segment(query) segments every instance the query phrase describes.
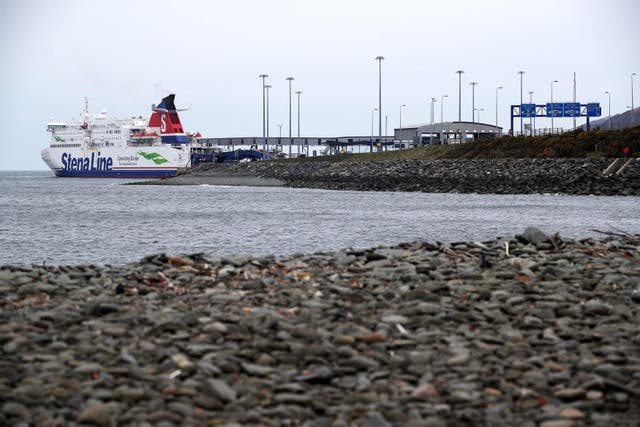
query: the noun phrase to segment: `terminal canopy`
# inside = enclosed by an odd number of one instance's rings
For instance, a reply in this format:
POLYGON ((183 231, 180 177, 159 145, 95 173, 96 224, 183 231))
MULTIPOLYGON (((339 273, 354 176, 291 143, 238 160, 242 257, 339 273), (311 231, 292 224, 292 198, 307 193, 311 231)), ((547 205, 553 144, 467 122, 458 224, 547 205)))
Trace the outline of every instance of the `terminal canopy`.
POLYGON ((475 122, 453 121, 455 122, 448 122, 405 126, 394 129, 394 139, 401 141, 412 141, 416 146, 434 144, 432 145, 459 143, 475 140, 493 139, 502 135, 502 128, 491 124, 475 122))

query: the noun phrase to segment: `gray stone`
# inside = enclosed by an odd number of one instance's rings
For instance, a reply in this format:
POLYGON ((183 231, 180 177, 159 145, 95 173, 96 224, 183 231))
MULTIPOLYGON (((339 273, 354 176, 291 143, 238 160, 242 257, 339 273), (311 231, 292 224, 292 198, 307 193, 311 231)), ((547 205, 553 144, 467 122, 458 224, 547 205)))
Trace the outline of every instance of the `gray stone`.
POLYGON ((231 402, 236 400, 237 396, 236 391, 227 384, 224 380, 216 379, 209 379, 204 382, 204 388, 209 394, 223 402, 231 402))
POLYGON ((608 315, 612 310, 611 306, 598 299, 591 299, 584 304, 584 313, 588 315, 608 315))
POLYGON ((459 365, 468 363, 470 359, 470 351, 466 348, 454 348, 450 350, 453 356, 447 359, 447 364, 452 365, 459 365))
POLYGON ((241 365, 242 369, 247 373, 251 375, 258 376, 264 376, 268 375, 274 371, 274 368, 250 363, 244 363, 244 361, 241 365))
POLYGON ((83 424, 91 424, 101 426, 105 426, 110 425, 110 420, 111 414, 109 409, 104 403, 96 402, 98 403, 93 403, 88 406, 78 414, 76 421, 83 424))
POLYGON ((18 418, 22 420, 26 420, 30 419, 31 414, 28 408, 20 403, 14 402, 6 402, 1 406, 1 411, 5 416, 18 418))
POLYGON ((277 403, 292 404, 302 405, 307 404, 311 402, 310 396, 303 394, 282 393, 278 393, 273 396, 273 401, 277 403))
POLYGON ((550 420, 542 421, 539 425, 539 427, 577 427, 578 424, 574 420, 568 419, 556 419, 554 420, 550 420))
POLYGON ((543 232, 539 229, 535 227, 527 227, 521 235, 526 241, 535 245, 537 244, 546 242, 550 240, 550 237, 543 232))
POLYGON ((355 425, 359 427, 392 427, 392 424, 387 421, 380 413, 376 412, 371 412, 365 417, 361 418, 356 421, 355 425))
POLYGON ((409 319, 407 317, 399 315, 387 315, 382 318, 382 321, 386 323, 391 323, 404 324, 408 323, 409 319))

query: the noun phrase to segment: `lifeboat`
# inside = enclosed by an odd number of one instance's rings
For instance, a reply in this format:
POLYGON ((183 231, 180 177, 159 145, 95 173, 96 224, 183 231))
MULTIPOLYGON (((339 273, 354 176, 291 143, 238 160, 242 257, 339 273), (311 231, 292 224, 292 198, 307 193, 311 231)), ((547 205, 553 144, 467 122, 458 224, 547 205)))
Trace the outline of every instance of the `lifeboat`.
POLYGON ((132 137, 135 138, 154 138, 158 136, 157 132, 149 132, 147 133, 143 132, 139 132, 141 133, 136 133, 132 134, 132 137))

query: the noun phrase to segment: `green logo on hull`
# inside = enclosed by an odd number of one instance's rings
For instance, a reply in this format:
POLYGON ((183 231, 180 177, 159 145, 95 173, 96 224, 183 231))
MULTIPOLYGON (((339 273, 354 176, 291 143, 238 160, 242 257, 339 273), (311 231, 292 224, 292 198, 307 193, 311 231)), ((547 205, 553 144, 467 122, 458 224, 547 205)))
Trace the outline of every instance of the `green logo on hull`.
POLYGON ((62 140, 62 138, 58 136, 54 136, 54 138, 57 142, 61 142, 63 143, 65 142, 63 138, 62 140))
POLYGON ((141 156, 148 160, 152 160, 156 165, 159 165, 164 163, 168 163, 169 161, 167 160, 159 154, 155 152, 149 153, 143 152, 141 151, 137 153, 141 155, 141 156))

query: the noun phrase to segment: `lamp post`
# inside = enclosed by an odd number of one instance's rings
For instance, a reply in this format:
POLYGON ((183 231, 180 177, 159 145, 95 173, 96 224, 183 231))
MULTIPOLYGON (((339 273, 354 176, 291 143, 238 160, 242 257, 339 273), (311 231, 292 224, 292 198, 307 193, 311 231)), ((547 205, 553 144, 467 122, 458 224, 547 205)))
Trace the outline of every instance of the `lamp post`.
POLYGON ((480 114, 480 113, 484 111, 484 109, 480 108, 481 109, 477 109, 478 113, 478 123, 481 123, 480 114))
POLYGON ((268 138, 270 134, 270 114, 269 116, 270 109, 269 92, 272 87, 271 85, 267 85, 265 86, 266 92, 266 137, 268 138))
POLYGON ((262 74, 258 76, 260 77, 258 78, 262 78, 262 117, 263 121, 262 125, 263 129, 263 137, 264 139, 266 135, 265 116, 265 79, 269 76, 266 74, 262 74))
POLYGON ((389 115, 385 114, 385 137, 388 136, 388 116, 389 115))
POLYGON ((378 111, 378 108, 374 108, 372 109, 371 122, 371 135, 370 152, 373 152, 373 146, 374 128, 374 115, 375 111, 378 111))
MULTIPOLYGON (((520 76, 520 110, 522 109, 523 97, 523 75, 526 71, 517 71, 520 76)), ((523 124, 522 111, 520 111, 521 132, 521 135, 523 132, 523 124)))
POLYGON ((279 138, 283 137, 282 136, 282 128, 283 124, 281 123, 277 125, 279 128, 279 138))
POLYGON ((434 122, 434 106, 435 102, 437 102, 436 98, 432 97, 431 100, 430 117, 430 123, 433 124, 434 122))
MULTIPOLYGON (((533 118, 530 118, 531 136, 535 135, 534 134, 535 128, 534 130, 533 118)), ((533 91, 529 91, 530 98, 529 102, 530 104, 533 103, 532 99, 533 91)))
POLYGON ((297 137, 300 138, 300 95, 304 92, 300 91, 296 91, 295 93, 297 96, 297 137))
POLYGON ((459 77, 459 109, 458 120, 460 123, 461 119, 461 76, 464 72, 463 70, 459 70, 455 72, 458 73, 459 77))
POLYGON ((399 133, 400 131, 399 138, 400 144, 399 149, 401 149, 403 148, 402 137, 402 132, 403 134, 402 127, 402 108, 407 106, 404 104, 402 104, 399 109, 399 133))
POLYGON ((373 139, 374 133, 374 115, 375 111, 378 111, 378 108, 374 108, 372 109, 371 124, 371 135, 373 139))
POLYGON ((611 94, 608 90, 603 93, 608 94, 608 127, 610 131, 611 129, 611 94))
POLYGON ((441 97, 441 123, 445 122, 444 121, 443 110, 444 112, 444 98, 448 98, 448 94, 447 96, 446 94, 441 97))
MULTIPOLYGON (((550 92, 551 96, 550 101, 553 105, 554 100, 553 95, 553 84, 558 82, 558 80, 553 80, 550 85, 550 92)), ((553 128, 554 130, 554 117, 552 113, 551 118, 551 131, 552 135, 554 133, 553 128)))
POLYGON ((636 74, 635 72, 631 74, 631 126, 633 126, 635 122, 634 119, 634 77, 636 74))
MULTIPOLYGON (((573 102, 576 103, 576 74, 574 71, 573 76, 573 102)), ((577 128, 576 127, 576 118, 574 115, 573 120, 573 129, 577 128)))
POLYGON ((292 143, 292 128, 291 113, 292 115, 291 100, 292 90, 291 88, 292 82, 294 78, 290 76, 285 79, 288 80, 289 84, 289 144, 289 157, 291 157, 292 143))
POLYGON ((471 82, 470 84, 472 88, 472 122, 475 122, 475 95, 474 97, 475 91, 475 87, 477 84, 477 82, 471 82))
POLYGON ((496 127, 498 127, 498 91, 504 88, 501 86, 500 86, 496 88, 496 93, 495 112, 495 119, 496 127))
POLYGON ((270 122, 269 109, 270 111, 269 93, 272 86, 271 85, 267 85, 265 86, 266 92, 266 151, 268 154, 269 146, 270 122))
POLYGON ((378 108, 379 114, 379 136, 382 137, 382 116, 381 97, 381 90, 382 92, 381 85, 381 61, 385 59, 383 56, 378 56, 374 59, 379 62, 379 104, 378 108))

